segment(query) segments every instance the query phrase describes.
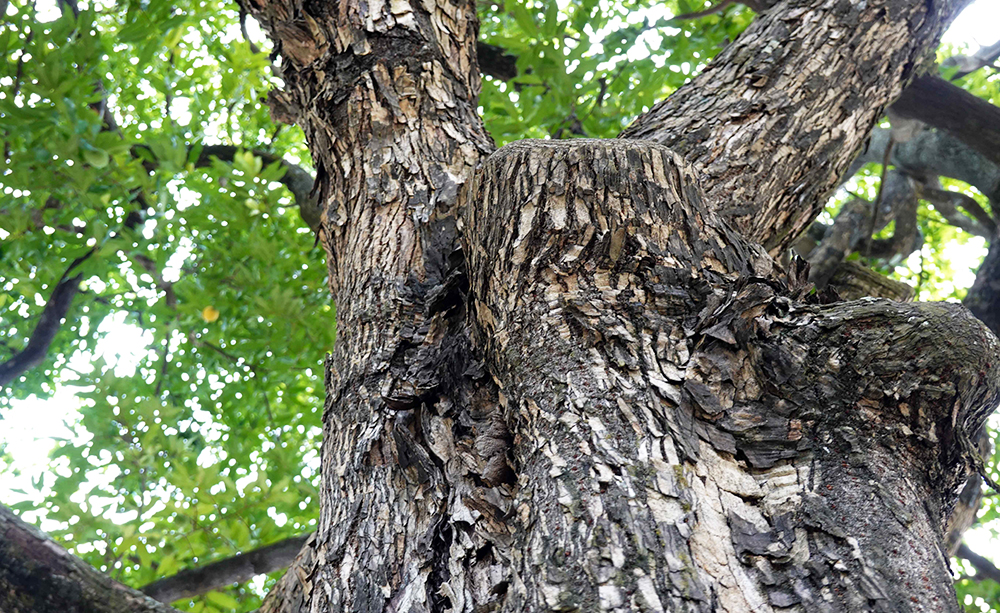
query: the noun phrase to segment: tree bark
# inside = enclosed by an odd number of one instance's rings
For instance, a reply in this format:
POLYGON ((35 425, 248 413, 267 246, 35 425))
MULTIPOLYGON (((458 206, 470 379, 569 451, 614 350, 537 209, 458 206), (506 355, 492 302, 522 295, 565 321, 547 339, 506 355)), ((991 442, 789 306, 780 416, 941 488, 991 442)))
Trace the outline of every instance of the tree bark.
MULTIPOLYGON (((519 142, 496 153, 477 116, 476 7, 470 2, 243 0, 274 41, 285 89, 268 100, 276 117, 302 125, 315 159, 321 240, 327 253, 340 334, 327 366, 320 524, 261 611, 378 611, 958 611, 942 541, 956 491, 978 464, 974 440, 1000 395, 1000 342, 963 307, 951 304, 905 304, 875 299, 825 304, 809 299, 804 270, 795 260, 786 272, 771 258, 808 225, 887 105, 912 77, 946 25, 968 0, 783 0, 767 11, 696 80, 636 122, 620 141, 519 142)), ((88 610, 68 602, 76 586, 106 585, 11 519, 3 519, 0 603, 5 611, 88 610)), ((116 610, 169 610, 141 598, 116 610)), ((99 590, 94 607, 117 601, 114 593, 99 590)))
POLYGON ((501 386, 515 434, 515 463, 522 487, 505 513, 513 525, 512 587, 503 610, 760 610, 792 606, 835 611, 958 610, 941 541, 943 523, 968 470, 963 458, 995 400, 998 340, 963 308, 947 304, 906 304, 875 300, 814 307, 792 301, 796 287, 764 253, 735 235, 703 203, 694 172, 668 150, 650 144, 575 142, 511 144, 489 159, 468 212, 469 260, 476 338, 501 386))
POLYGON ((0 611, 7 613, 49 613, 55 611, 69 613, 178 613, 175 609, 115 581, 68 552, 42 532, 20 520, 7 508, 0 506, 0 611))
POLYGON ((275 114, 302 124, 314 155, 331 286, 338 309, 338 342, 328 362, 320 528, 261 610, 444 611, 606 610, 958 610, 941 542, 944 520, 974 462, 970 440, 997 399, 998 341, 960 306, 865 301, 827 305, 805 303, 802 268, 781 271, 769 255, 807 226, 874 123, 964 1, 849 2, 786 0, 766 13, 694 84, 638 122, 631 135, 673 144, 696 168, 654 142, 521 143, 494 154, 476 114, 475 19, 471 3, 344 0, 338 7, 288 0, 246 0, 283 57, 284 91, 271 97, 275 114))
POLYGON ((886 3, 882 2, 847 3, 834 0, 786 0, 763 14, 697 77, 639 119, 623 133, 623 137, 648 139, 672 148, 703 171, 708 203, 722 209, 748 239, 759 243, 778 254, 817 216, 887 105, 899 96, 953 17, 968 4, 967 0, 886 3))

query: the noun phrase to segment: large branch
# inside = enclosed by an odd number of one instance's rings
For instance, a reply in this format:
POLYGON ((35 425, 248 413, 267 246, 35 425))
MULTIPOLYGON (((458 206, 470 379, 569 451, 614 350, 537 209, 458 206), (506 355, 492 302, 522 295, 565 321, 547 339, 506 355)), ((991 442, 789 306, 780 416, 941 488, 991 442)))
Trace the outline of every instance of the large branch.
MULTIPOLYGON (((890 163, 898 169, 925 182, 939 176, 949 177, 963 181, 975 187, 992 201, 1000 201, 1000 167, 946 132, 926 130, 908 142, 895 144, 891 153, 890 163)), ((851 176, 867 162, 881 163, 890 138, 890 130, 878 128, 872 132, 870 140, 855 160, 846 176, 851 176)))
POLYGON ((971 94, 963 89, 941 78, 925 75, 915 80, 892 106, 893 111, 905 117, 916 119, 950 133, 995 164, 1000 165, 1000 108, 971 94))
POLYGON ((178 613, 174 609, 114 580, 75 557, 38 529, 22 521, 7 508, 0 506, 0 611, 7 613, 178 613))
POLYGON ((71 263, 57 283, 43 310, 38 323, 32 333, 25 348, 0 364, 0 389, 5 388, 27 371, 43 362, 50 346, 60 328, 61 324, 78 292, 82 275, 69 276, 74 269, 93 254, 95 250, 90 250, 71 263))
POLYGON ((747 237, 774 252, 787 246, 819 213, 886 106, 897 97, 952 19, 969 0, 889 2, 885 0, 856 3, 786 0, 760 16, 697 77, 637 120, 621 137, 645 139, 669 146, 702 169, 709 204, 727 213, 747 237))
POLYGON ((197 568, 189 569, 146 585, 139 590, 154 599, 167 603, 183 598, 190 598, 231 584, 245 582, 257 575, 264 574, 287 567, 293 561, 305 542, 313 535, 311 533, 294 537, 197 568))

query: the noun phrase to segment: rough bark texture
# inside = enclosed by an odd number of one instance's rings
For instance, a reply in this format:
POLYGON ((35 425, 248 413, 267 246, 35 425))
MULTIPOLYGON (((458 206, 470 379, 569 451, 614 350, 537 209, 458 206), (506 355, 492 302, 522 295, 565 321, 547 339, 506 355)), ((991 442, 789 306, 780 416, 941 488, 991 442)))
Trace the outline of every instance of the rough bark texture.
POLYGON ((797 262, 787 277, 755 241, 781 246, 806 225, 876 118, 961 2, 898 1, 840 2, 785 0, 773 8, 714 65, 711 76, 640 123, 643 138, 674 139, 699 171, 655 143, 623 141, 517 145, 494 155, 469 187, 491 145, 476 116, 475 18, 472 3, 345 0, 336 6, 293 0, 245 0, 275 41, 286 89, 270 99, 275 116, 302 124, 313 152, 339 333, 328 367, 320 527, 264 606, 263 611, 786 610, 956 610, 942 546, 942 525, 957 487, 969 473, 968 436, 995 395, 997 341, 959 306, 867 301, 827 306, 798 303, 805 280, 797 262), (747 240, 715 213, 736 206, 755 211, 747 240))
POLYGON ((570 142, 509 145, 490 158, 468 208, 469 262, 477 340, 500 384, 514 435, 514 453, 520 488, 505 513, 513 527, 512 580, 504 610, 691 610, 763 611, 778 607, 812 611, 957 610, 942 542, 943 523, 968 470, 964 452, 997 398, 997 339, 977 320, 957 305, 866 300, 827 306, 802 306, 766 254, 739 238, 704 205, 692 171, 670 151, 647 143, 570 142))
POLYGON ((761 243, 774 254, 786 247, 819 213, 886 106, 896 98, 926 58, 946 26, 969 0, 850 2, 840 0, 785 0, 760 16, 740 38, 724 50, 698 77, 656 106, 624 132, 622 137, 647 139, 669 146, 703 171, 708 203, 721 208, 748 240, 761 243))
MULTIPOLYGON (((479 78, 475 57, 477 26, 474 3, 466 2, 364 2, 347 0, 338 4, 287 2, 246 2, 247 7, 275 39, 287 88, 270 100, 276 116, 297 120, 305 131, 318 170, 316 190, 326 207, 320 235, 328 254, 331 288, 338 307, 338 342, 328 365, 320 526, 315 541, 307 545, 263 609, 383 611, 440 610, 449 597, 443 591, 446 553, 462 532, 468 540, 476 523, 463 500, 485 481, 503 478, 503 467, 489 461, 490 415, 467 412, 474 390, 466 371, 462 274, 455 209, 458 193, 493 146, 476 113, 479 78), (440 429, 464 454, 453 483, 445 482, 444 469, 426 444, 440 429), (464 527, 444 519, 457 505, 469 521, 464 527)), ((464 563, 476 563, 475 549, 464 563)))
POLYGON ((0 610, 4 613, 123 613, 178 613, 174 609, 113 580, 69 553, 42 532, 18 519, 9 509, 0 506, 0 610))

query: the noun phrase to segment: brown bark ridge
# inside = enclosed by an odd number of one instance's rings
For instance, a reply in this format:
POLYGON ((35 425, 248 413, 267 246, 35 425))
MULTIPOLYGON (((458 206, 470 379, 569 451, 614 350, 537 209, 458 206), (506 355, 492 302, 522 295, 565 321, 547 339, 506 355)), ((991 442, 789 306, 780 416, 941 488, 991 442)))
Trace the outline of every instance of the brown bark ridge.
POLYGON ((17 518, 9 509, 0 506, 0 610, 4 613, 36 613, 49 612, 72 613, 178 613, 174 609, 114 580, 90 566, 68 552, 42 532, 17 518))
POLYGON ((839 0, 786 0, 759 16, 741 36, 718 55, 700 75, 635 121, 621 137, 647 139, 670 147, 702 170, 708 203, 722 211, 749 240, 763 244, 773 254, 787 247, 821 210, 887 105, 901 93, 953 17, 968 4, 968 0, 846 2, 839 0))

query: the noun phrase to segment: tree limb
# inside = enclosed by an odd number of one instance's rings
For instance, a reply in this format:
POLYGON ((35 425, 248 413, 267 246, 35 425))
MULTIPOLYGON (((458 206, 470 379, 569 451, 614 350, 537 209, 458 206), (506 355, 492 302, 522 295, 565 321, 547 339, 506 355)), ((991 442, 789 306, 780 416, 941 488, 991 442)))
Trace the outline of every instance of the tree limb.
POLYGON ((110 578, 71 554, 41 531, 18 518, 10 509, 0 506, 0 611, 10 612, 33 611, 46 611, 102 613, 178 613, 176 610, 110 578))
POLYGON ((959 547, 956 556, 964 559, 970 562, 977 571, 976 579, 980 579, 984 577, 1000 583, 1000 570, 989 559, 974 552, 963 542, 959 547))
POLYGON ((958 65, 962 68, 950 79, 953 81, 960 79, 982 68, 993 64, 1000 56, 1000 40, 993 44, 993 45, 982 47, 972 56, 954 56, 945 60, 942 65, 958 65))
POLYGON ((919 188, 921 197, 934 205, 950 223, 970 233, 989 239, 996 233, 997 224, 985 210, 970 196, 957 192, 925 186, 919 188), (966 216, 958 211, 959 206, 966 212, 966 216))
POLYGON ((479 65, 482 74, 487 75, 499 80, 507 81, 519 75, 516 63, 517 57, 511 54, 505 49, 501 47, 477 41, 476 47, 479 65))
POLYGON ((5 388, 25 372, 38 365, 44 360, 50 346, 61 326, 61 321, 66 315, 79 289, 82 273, 69 278, 68 276, 72 271, 96 251, 92 249, 73 261, 63 274, 53 290, 42 312, 41 316, 24 349, 0 364, 0 389, 5 388))
POLYGON ((259 574, 264 574, 287 567, 294 559, 312 533, 308 533, 294 537, 197 568, 189 569, 148 584, 139 590, 154 599, 167 603, 183 598, 190 598, 235 583, 242 583, 259 574))
POLYGON ((930 76, 924 76, 914 80, 891 107, 899 115, 918 120, 952 134, 995 164, 1000 164, 1000 108, 941 78, 930 76))
MULTIPOLYGON (((1000 201, 1000 167, 947 132, 931 130, 926 130, 908 142, 896 144, 891 155, 891 165, 922 182, 932 181, 935 177, 942 176, 960 180, 975 187, 992 201, 1000 201)), ((854 161, 845 177, 853 176, 865 163, 873 162, 880 163, 890 138, 890 130, 876 128, 872 133, 867 145, 854 161)))

